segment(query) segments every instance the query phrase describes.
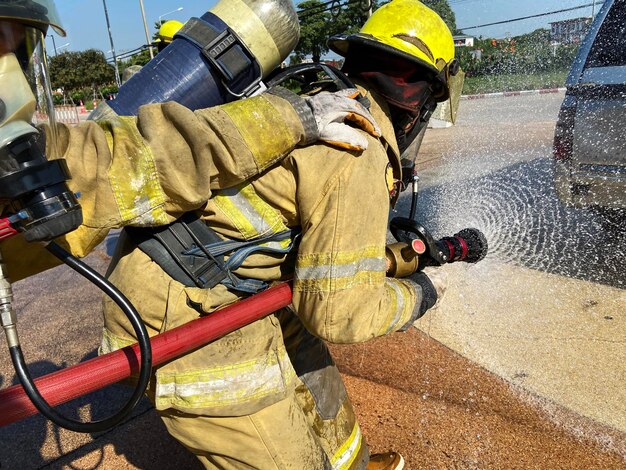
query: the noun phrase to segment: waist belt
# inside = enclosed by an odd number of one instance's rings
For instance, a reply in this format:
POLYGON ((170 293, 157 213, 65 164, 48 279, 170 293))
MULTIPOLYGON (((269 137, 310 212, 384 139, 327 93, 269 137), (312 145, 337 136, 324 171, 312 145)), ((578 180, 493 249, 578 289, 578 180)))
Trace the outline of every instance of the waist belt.
POLYGON ((268 287, 267 283, 257 279, 243 279, 231 273, 242 265, 247 257, 256 252, 265 252, 280 254, 288 253, 296 246, 300 233, 299 229, 287 230, 251 240, 223 240, 208 226, 193 213, 188 213, 170 225, 152 228, 128 227, 124 229, 130 239, 171 277, 186 286, 190 287, 211 288, 221 283, 231 289, 248 293, 256 293, 268 287), (291 239, 287 246, 283 247, 281 242, 291 239), (225 261, 225 255, 230 257, 225 261))

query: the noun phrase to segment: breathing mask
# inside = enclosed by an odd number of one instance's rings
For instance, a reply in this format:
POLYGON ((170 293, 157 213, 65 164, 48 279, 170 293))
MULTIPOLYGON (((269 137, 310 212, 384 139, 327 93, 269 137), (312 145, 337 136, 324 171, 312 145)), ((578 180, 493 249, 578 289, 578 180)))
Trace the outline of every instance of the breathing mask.
MULTIPOLYGON (((71 178, 64 160, 47 160, 45 155, 58 158, 57 133, 52 96, 45 52, 44 33, 42 29, 14 19, 8 20, 0 19, 0 204, 4 209, 2 224, 24 233, 27 241, 47 241, 73 230, 80 225, 82 218, 80 208, 74 194, 67 189, 66 181, 71 178)), ((2 232, 0 238, 10 236, 2 232)))
MULTIPOLYGON (((437 104, 438 99, 443 93, 440 83, 434 79, 432 72, 402 58, 372 50, 360 45, 353 45, 353 54, 347 57, 343 70, 352 76, 358 76, 364 79, 384 98, 388 105, 397 143, 401 154, 401 164, 403 168, 403 180, 412 176, 413 169, 421 141, 418 137, 425 128, 437 104)), ((408 181, 404 181, 405 187, 408 181)))

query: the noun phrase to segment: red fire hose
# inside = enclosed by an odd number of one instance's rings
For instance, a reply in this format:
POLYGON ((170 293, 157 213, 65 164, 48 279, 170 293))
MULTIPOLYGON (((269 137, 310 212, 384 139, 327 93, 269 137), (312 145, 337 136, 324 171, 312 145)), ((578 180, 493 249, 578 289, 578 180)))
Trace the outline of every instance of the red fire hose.
MULTIPOLYGON (((191 350, 204 345, 290 304, 292 299, 290 284, 284 283, 212 313, 206 317, 201 318, 151 338, 153 365, 158 365, 175 358, 191 350)), ((122 380, 139 371, 139 349, 136 344, 36 379, 35 384, 48 403, 53 406, 66 402, 122 380)), ((0 426, 7 425, 37 413, 36 409, 25 394, 21 384, 0 390, 0 426)))

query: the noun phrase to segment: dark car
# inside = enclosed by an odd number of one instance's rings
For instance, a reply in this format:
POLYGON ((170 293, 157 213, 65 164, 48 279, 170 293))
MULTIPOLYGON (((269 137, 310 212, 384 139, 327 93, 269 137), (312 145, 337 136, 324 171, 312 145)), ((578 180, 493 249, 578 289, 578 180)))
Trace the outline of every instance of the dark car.
POLYGON ((626 207, 626 0, 607 0, 594 20, 588 33, 582 43, 566 82, 567 91, 558 116, 553 147, 555 187, 559 198, 566 206, 582 208, 596 208, 611 219, 623 221, 626 207))

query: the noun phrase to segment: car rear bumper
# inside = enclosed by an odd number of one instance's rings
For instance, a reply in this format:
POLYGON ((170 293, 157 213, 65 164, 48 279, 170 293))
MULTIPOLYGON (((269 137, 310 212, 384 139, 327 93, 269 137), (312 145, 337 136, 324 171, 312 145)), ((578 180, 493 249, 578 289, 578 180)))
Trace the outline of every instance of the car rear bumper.
POLYGON ((596 207, 620 209, 626 209, 626 169, 619 167, 612 168, 605 166, 581 166, 586 172, 572 172, 569 164, 555 162, 554 175, 555 188, 559 199, 566 206, 579 208, 596 207))

